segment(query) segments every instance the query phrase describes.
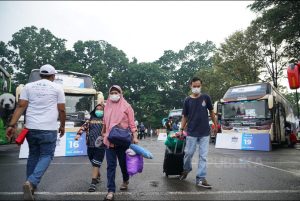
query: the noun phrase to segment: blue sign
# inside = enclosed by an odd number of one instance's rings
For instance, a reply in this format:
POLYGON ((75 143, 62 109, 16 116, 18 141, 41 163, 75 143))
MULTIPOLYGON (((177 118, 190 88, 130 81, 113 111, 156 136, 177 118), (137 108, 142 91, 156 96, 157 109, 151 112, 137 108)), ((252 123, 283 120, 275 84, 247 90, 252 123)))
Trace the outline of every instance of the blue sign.
POLYGON ((72 156, 83 155, 87 155, 86 138, 86 136, 84 132, 79 139, 80 140, 75 140, 76 132, 66 132, 66 147, 65 156, 72 156))
POLYGON ((244 150, 257 150, 266 151, 270 151, 271 147, 270 139, 270 135, 266 133, 262 134, 251 134, 243 133, 242 136, 242 145, 241 149, 244 150))

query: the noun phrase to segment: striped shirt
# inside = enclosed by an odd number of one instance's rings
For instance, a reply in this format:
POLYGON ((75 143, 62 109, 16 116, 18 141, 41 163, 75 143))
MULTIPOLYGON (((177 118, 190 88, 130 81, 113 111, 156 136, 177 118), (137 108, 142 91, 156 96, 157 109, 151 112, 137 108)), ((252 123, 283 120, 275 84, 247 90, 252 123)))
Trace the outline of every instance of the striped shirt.
MULTIPOLYGON (((101 117, 101 119, 96 117, 91 117, 91 119, 87 120, 80 128, 77 134, 82 135, 83 132, 86 132, 86 143, 88 147, 95 147, 95 142, 97 138, 101 135, 102 128, 103 122, 101 117)), ((100 147, 104 146, 104 144, 103 143, 100 147)))

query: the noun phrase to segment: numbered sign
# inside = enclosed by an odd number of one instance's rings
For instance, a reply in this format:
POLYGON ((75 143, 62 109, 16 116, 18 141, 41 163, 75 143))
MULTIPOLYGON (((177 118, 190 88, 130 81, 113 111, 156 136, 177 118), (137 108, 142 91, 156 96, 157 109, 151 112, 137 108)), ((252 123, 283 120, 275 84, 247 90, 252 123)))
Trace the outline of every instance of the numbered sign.
MULTIPOLYGON (((54 155, 55 157, 60 156, 72 156, 87 155, 86 138, 86 136, 84 132, 77 142, 75 139, 76 133, 78 133, 74 131, 78 129, 74 129, 71 131, 66 132, 64 136, 60 138, 58 133, 56 144, 56 147, 54 155)), ((25 139, 24 143, 21 146, 19 154, 19 158, 28 158, 29 149, 27 140, 25 139)))
POLYGON ((270 135, 268 134, 243 134, 242 137, 242 144, 241 149, 244 150, 257 150, 266 151, 270 151, 271 149, 270 135))
POLYGON ((76 133, 74 132, 67 132, 66 135, 66 148, 65 155, 68 156, 83 155, 87 155, 87 150, 85 145, 86 141, 85 138, 85 134, 82 135, 79 139, 80 140, 75 140, 76 133))
POLYGON ((270 135, 267 133, 257 133, 253 134, 249 133, 218 133, 217 136, 216 143, 215 147, 218 148, 232 149, 247 150, 255 150, 266 151, 270 151, 271 149, 270 135))

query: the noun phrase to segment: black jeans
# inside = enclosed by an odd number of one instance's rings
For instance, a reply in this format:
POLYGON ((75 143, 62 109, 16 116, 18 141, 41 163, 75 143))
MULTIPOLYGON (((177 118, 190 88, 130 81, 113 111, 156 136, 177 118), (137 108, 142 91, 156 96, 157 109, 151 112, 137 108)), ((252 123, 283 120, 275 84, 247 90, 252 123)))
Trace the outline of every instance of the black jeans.
POLYGON ((117 163, 117 159, 118 159, 122 174, 124 182, 129 180, 129 176, 127 171, 126 160, 126 154, 125 152, 127 148, 121 147, 114 147, 116 148, 112 148, 106 149, 107 170, 107 184, 108 192, 116 192, 115 177, 117 163))

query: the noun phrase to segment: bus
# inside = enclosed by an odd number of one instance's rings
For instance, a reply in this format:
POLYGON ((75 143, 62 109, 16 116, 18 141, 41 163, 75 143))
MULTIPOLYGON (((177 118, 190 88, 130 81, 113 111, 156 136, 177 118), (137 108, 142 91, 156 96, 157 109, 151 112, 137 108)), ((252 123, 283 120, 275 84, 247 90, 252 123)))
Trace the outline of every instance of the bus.
MULTIPOLYGON (((63 89, 65 93, 66 103, 66 127, 79 127, 83 124, 85 120, 89 118, 89 113, 95 106, 97 103, 104 102, 104 98, 102 92, 99 92, 94 89, 92 77, 89 75, 77 72, 67 71, 61 70, 57 70, 57 75, 56 73, 54 82, 58 84, 62 85, 63 89)), ((39 69, 33 69, 30 74, 28 81, 28 83, 36 81, 41 79, 39 73, 39 69)), ((20 93, 24 85, 19 85, 16 90, 16 97, 18 101, 20 93)))
POLYGON ((172 109, 174 110, 170 110, 167 118, 163 118, 162 120, 162 124, 164 128, 165 126, 165 125, 169 118, 171 117, 173 118, 173 122, 178 122, 178 126, 180 127, 182 115, 182 110, 184 109, 172 109))
MULTIPOLYGON (((292 107, 288 100, 274 87, 269 83, 253 83, 255 84, 240 85, 229 88, 222 99, 214 104, 214 110, 216 114, 221 113, 221 126, 222 134, 251 134, 253 139, 255 134, 267 134, 265 139, 269 139, 272 144, 281 144, 287 142, 287 138, 285 135, 285 129, 287 125, 292 129, 296 129, 296 118, 293 112, 292 107)), ((251 139, 240 143, 251 144, 251 139)), ((233 141, 237 142, 237 137, 233 141)))

